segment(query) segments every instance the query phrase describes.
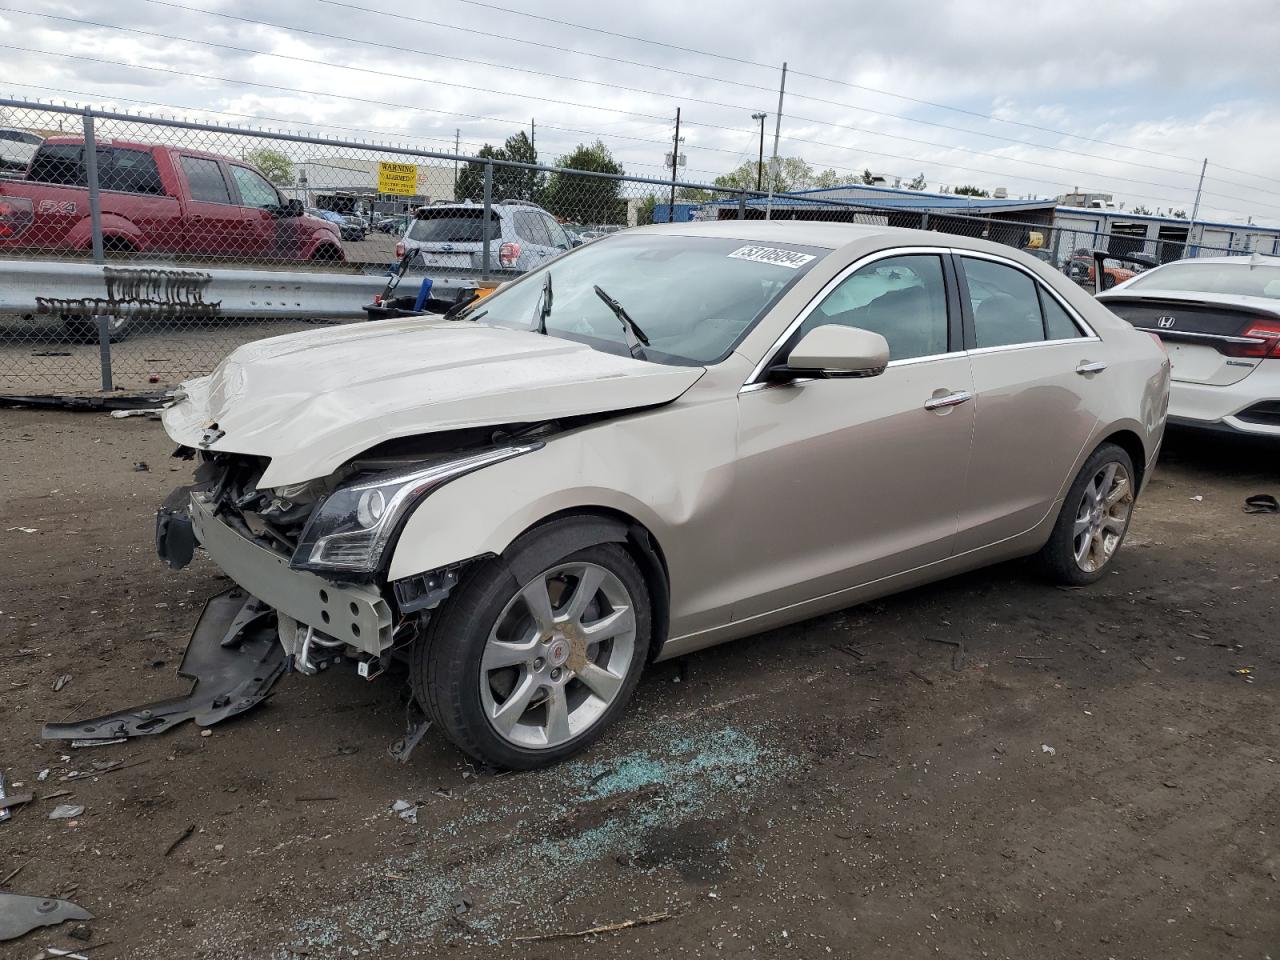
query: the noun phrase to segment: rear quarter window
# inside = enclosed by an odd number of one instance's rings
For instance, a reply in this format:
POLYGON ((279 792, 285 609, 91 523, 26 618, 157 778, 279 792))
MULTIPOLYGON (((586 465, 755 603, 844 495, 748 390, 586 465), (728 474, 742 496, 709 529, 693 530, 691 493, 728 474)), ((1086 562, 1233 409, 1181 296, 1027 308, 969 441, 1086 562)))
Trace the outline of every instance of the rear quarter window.
POLYGON ((34 154, 27 180, 44 183, 69 186, 87 186, 82 154, 82 147, 78 144, 52 144, 41 146, 34 154))

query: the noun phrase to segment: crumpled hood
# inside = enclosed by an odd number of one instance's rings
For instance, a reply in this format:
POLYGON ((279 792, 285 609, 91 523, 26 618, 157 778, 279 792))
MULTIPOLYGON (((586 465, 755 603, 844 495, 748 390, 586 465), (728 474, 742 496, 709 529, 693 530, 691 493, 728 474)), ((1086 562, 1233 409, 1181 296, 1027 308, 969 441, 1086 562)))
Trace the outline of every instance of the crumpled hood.
POLYGON ((703 367, 667 366, 604 353, 573 341, 462 321, 428 322, 416 317, 315 330, 258 341, 236 349, 211 375, 183 383, 177 401, 163 413, 164 428, 176 442, 198 448, 208 427, 223 433, 204 449, 264 456, 272 460, 258 485, 271 488, 326 476, 348 459, 385 440, 460 428, 526 422, 652 406, 677 399, 705 372, 703 367))

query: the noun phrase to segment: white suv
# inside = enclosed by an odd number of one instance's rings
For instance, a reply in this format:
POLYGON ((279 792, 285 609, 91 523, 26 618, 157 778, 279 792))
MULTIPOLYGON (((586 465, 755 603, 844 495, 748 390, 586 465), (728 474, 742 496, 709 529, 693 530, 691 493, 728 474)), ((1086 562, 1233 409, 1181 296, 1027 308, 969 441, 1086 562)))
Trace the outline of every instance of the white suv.
MULTIPOLYGON (((422 207, 417 210, 397 248, 397 258, 414 249, 419 251, 424 265, 429 268, 483 269, 483 204, 471 202, 459 202, 422 207)), ((530 202, 510 200, 491 204, 490 270, 526 272, 575 245, 570 236, 546 210, 530 202)))

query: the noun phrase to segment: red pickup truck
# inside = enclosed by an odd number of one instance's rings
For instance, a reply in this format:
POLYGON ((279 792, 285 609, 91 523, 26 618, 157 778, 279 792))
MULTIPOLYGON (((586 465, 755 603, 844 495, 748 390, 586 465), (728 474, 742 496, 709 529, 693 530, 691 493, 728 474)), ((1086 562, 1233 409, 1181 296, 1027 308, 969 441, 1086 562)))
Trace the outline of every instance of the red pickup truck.
MULTIPOLYGON (((217 155, 179 147, 109 141, 96 146, 104 244, 107 253, 143 253, 256 262, 285 260, 344 261, 338 226, 305 213, 300 200, 283 200, 275 186, 249 164, 217 155)), ((46 140, 35 152, 23 180, 0 180, 0 252, 89 251, 92 245, 83 138, 57 137, 46 140)))

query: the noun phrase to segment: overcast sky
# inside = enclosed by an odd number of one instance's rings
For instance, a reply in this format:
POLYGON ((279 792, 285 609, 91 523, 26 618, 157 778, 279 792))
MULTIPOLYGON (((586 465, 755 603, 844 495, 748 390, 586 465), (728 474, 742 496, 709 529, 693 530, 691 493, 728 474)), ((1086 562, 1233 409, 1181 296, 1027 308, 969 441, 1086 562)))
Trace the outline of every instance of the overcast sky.
POLYGON ((705 181, 755 157, 759 139, 752 111, 767 111, 770 150, 781 61, 790 63, 779 153, 843 172, 863 170, 908 178, 922 172, 930 188, 970 183, 1019 195, 1054 196, 1074 187, 1113 193, 1128 207, 1191 210, 1202 157, 1210 159, 1200 213, 1217 219, 1280 223, 1280 8, 1274 0, 1074 2, 870 2, 815 0, 800 5, 711 1, 614 4, 578 0, 495 0, 495 6, 455 0, 410 4, 378 0, 78 0, 74 3, 0 0, 0 43, 46 52, 0 49, 0 93, 244 123, 317 133, 449 150, 457 128, 467 154, 486 141, 498 142, 536 118, 538 154, 548 162, 583 141, 602 138, 629 172, 659 177, 676 107, 681 107, 687 181, 705 181), (496 6, 659 42, 662 46, 496 10, 496 6), (434 21, 415 22, 374 9, 434 21))

